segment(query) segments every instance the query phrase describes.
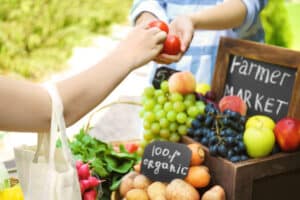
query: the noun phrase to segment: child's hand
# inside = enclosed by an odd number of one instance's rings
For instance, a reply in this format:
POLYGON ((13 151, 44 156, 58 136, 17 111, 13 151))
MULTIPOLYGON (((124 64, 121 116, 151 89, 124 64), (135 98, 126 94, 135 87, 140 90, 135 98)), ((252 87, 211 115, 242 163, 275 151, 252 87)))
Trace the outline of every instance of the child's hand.
POLYGON ((192 40, 194 32, 194 26, 190 18, 187 16, 182 15, 177 17, 170 23, 169 27, 170 33, 178 36, 181 42, 181 51, 179 54, 175 55, 160 54, 153 60, 159 63, 166 64, 170 64, 174 62, 178 62, 181 58, 188 48, 192 40))
POLYGON ((117 55, 123 57, 124 61, 128 61, 132 67, 132 69, 143 65, 154 59, 161 51, 163 47, 163 43, 166 38, 166 33, 157 28, 149 28, 145 25, 138 25, 131 31, 125 39, 121 42, 116 50, 117 55))

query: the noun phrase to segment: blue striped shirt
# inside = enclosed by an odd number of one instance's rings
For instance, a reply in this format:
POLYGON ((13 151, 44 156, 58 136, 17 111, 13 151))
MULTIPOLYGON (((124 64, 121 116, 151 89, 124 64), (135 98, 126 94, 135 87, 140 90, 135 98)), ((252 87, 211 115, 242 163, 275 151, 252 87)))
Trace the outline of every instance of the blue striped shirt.
MULTIPOLYGON (((196 30, 192 41, 189 48, 179 62, 169 65, 171 68, 183 71, 187 70, 192 72, 195 76, 198 82, 211 83, 218 47, 219 40, 221 36, 251 40, 260 42, 264 42, 264 33, 260 21, 259 14, 266 4, 268 0, 242 0, 247 9, 247 14, 243 24, 239 27, 235 29, 221 30, 216 31, 214 30, 196 30)), ((224 2, 221 0, 135 0, 131 12, 131 19, 133 23, 142 12, 149 12, 165 22, 171 22, 176 16, 200 11, 224 2)), ((154 69, 150 78, 152 79, 155 69, 160 66, 158 64, 154 64, 154 69)))

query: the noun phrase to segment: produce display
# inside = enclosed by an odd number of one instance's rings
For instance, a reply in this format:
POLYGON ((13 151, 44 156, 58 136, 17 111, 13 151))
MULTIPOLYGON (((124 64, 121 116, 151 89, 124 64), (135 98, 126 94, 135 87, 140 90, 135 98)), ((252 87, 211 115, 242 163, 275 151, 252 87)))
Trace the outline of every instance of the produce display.
POLYGON ((196 84, 194 77, 190 72, 182 72, 174 74, 170 77, 170 81, 163 81, 159 90, 151 86, 144 89, 142 102, 143 108, 140 113, 140 115, 143 119, 143 127, 144 129, 143 138, 139 152, 142 153, 144 147, 152 141, 157 139, 170 141, 174 142, 178 142, 182 136, 187 134, 188 127, 191 127, 191 123, 197 115, 204 113, 205 105, 203 101, 197 101, 196 96, 191 92, 195 90, 196 84))
POLYGON ((213 186, 209 186, 211 178, 209 170, 204 164, 205 154, 200 144, 195 143, 187 145, 187 146, 192 152, 190 167, 188 171, 188 174, 184 180, 180 179, 174 179, 169 183, 157 181, 153 182, 145 176, 138 171, 132 171, 127 174, 123 177, 120 185, 119 192, 122 197, 127 200, 195 200, 208 200, 212 199, 217 200, 225 200, 225 193, 222 187, 217 185, 213 186), (203 193, 203 197, 201 199, 201 193, 198 189, 209 187, 207 191, 203 193))
POLYGON ((152 87, 145 88, 142 97, 142 102, 143 108, 140 115, 143 119, 144 134, 139 151, 141 154, 145 146, 154 140, 166 140, 174 142, 178 142, 182 136, 187 135, 197 141, 206 146, 212 156, 220 156, 234 162, 244 161, 250 158, 257 158, 266 156, 281 150, 286 151, 292 151, 298 149, 300 144, 299 135, 299 122, 295 119, 284 119, 276 124, 270 117, 261 115, 251 116, 247 116, 247 104, 238 96, 224 96, 219 102, 215 101, 215 95, 208 84, 200 83, 196 83, 193 75, 189 72, 176 72, 167 81, 163 81, 159 89, 152 87))
MULTIPOLYGON (((234 163, 244 161, 253 158, 261 158, 282 151, 295 151, 299 149, 300 143, 300 121, 292 118, 283 118, 276 123, 272 118, 262 115, 247 116, 247 105, 240 96, 225 96, 217 101, 216 96, 207 83, 196 83, 195 79, 190 72, 176 72, 167 80, 162 81, 158 90, 151 86, 144 89, 142 96, 142 108, 139 115, 143 120, 143 138, 137 143, 129 142, 119 146, 114 146, 98 140, 88 135, 86 131, 82 129, 70 143, 70 147, 77 160, 77 168, 83 200, 104 199, 110 199, 112 194, 119 194, 122 200, 225 200, 226 193, 222 185, 213 185, 214 175, 205 164, 206 152, 211 156, 219 156, 234 163), (187 136, 193 139, 194 143, 186 144, 191 153, 190 165, 187 169, 186 174, 182 179, 174 178, 169 182, 153 181, 142 173, 142 157, 145 147, 156 140, 174 142, 180 142, 183 136, 187 136)), ((156 26, 168 33, 168 26, 160 21, 156 21, 148 26, 156 26)))

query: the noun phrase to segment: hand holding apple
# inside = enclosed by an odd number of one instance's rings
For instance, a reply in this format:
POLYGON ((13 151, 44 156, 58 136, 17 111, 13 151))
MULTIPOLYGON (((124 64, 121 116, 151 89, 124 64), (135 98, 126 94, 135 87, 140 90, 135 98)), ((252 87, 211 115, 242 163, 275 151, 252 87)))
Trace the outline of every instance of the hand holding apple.
POLYGON ((181 51, 181 43, 179 37, 173 34, 169 34, 169 29, 168 25, 164 22, 160 20, 154 20, 156 21, 152 21, 147 25, 150 27, 156 27, 163 31, 167 33, 167 37, 164 43, 164 48, 163 46, 162 54, 175 55, 179 54, 181 51))

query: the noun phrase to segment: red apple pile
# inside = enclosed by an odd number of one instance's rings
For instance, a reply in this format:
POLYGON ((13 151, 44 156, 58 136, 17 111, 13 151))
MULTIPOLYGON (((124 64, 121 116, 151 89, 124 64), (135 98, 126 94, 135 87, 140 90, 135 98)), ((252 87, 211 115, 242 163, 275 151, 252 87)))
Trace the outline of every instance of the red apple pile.
POLYGON ((76 162, 76 167, 79 179, 80 184, 80 188, 83 200, 96 200, 97 196, 97 192, 96 188, 98 187, 101 182, 100 180, 95 177, 91 175, 89 166, 86 162, 86 164, 79 160, 77 161, 76 162))

